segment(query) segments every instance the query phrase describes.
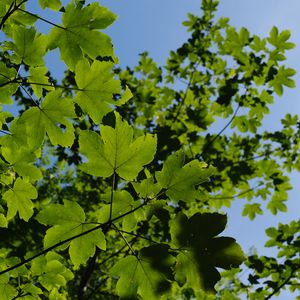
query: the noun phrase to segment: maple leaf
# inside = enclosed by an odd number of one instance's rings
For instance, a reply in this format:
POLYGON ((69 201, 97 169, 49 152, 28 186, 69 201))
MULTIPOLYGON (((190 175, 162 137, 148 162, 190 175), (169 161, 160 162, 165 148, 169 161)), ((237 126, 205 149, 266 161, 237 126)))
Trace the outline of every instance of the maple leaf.
POLYGON ((91 131, 81 131, 79 139, 80 148, 80 152, 87 157, 89 161, 81 165, 80 169, 85 172, 94 176, 109 177, 115 172, 121 177, 130 181, 136 178, 139 172, 142 170, 143 166, 151 162, 154 156, 156 149, 156 136, 149 134, 139 137, 133 141, 133 129, 126 121, 122 121, 120 115, 115 112, 116 121, 115 128, 108 126, 101 126, 100 135, 91 131))

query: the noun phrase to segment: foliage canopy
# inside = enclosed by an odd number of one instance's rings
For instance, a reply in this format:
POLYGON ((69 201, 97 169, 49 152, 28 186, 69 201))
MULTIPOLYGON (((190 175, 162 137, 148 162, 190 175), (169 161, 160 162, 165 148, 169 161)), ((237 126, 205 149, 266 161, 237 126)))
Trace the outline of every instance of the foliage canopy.
POLYGON ((221 236, 227 224, 227 216, 221 212, 224 206, 229 207, 236 198, 248 199, 242 214, 252 219, 263 212, 261 205, 264 200, 270 212, 286 211, 287 192, 291 187, 287 173, 300 168, 299 144, 300 123, 297 116, 287 115, 282 121, 282 130, 273 132, 261 130, 262 123, 276 94, 281 96, 285 87, 294 87, 294 70, 284 65, 285 51, 295 47, 289 40, 291 32, 273 27, 268 37, 262 38, 251 34, 245 27, 237 31, 226 18, 216 20, 214 16, 218 3, 214 0, 202 0, 202 16, 190 14, 184 23, 191 36, 177 51, 171 51, 165 66, 159 68, 146 52, 141 54, 138 66, 121 70, 109 36, 101 31, 114 22, 117 16, 96 2, 86 5, 85 1, 73 0, 64 7, 59 0, 39 0, 40 9, 53 9, 61 18, 61 24, 56 23, 27 9, 25 0, 1 0, 0 5, 0 27, 4 35, 0 48, 0 102, 5 106, 14 104, 15 113, 0 111, 1 133, 0 139, 1 187, 0 220, 0 296, 2 300, 23 299, 185 299, 240 299, 244 293, 251 299, 269 299, 286 287, 299 291, 299 221, 266 230, 269 240, 266 246, 279 248, 278 258, 259 257, 256 253, 247 257, 233 237, 221 236), (61 61, 66 65, 65 76, 59 84, 45 64, 45 56, 54 49, 59 49, 61 61), (240 266, 243 262, 250 271, 248 282, 242 282, 239 276, 240 266), (41 33, 35 24, 39 20, 51 26, 48 34, 41 33), (221 118, 227 122, 221 131, 215 133, 214 126, 221 118))

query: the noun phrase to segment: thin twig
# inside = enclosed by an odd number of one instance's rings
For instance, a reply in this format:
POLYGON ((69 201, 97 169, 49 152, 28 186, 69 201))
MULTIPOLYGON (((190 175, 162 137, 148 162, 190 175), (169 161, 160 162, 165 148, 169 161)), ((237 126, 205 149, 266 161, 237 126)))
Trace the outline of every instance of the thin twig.
POLYGON ((8 10, 4 16, 3 16, 1 21, 0 24, 0 30, 1 30, 5 23, 12 14, 18 10, 20 10, 20 6, 26 2, 28 1, 26 0, 21 1, 18 5, 16 5, 16 1, 12 2, 8 10))
POLYGON ((1 129, 0 132, 7 135, 13 135, 9 132, 1 129))
POLYGON ((173 122, 174 122, 178 119, 178 115, 179 116, 183 105, 186 99, 186 98, 194 77, 194 75, 199 64, 198 62, 195 67, 194 65, 194 69, 192 73, 188 83, 183 97, 177 108, 177 112, 174 118, 173 122))
POLYGON ((144 206, 149 202, 145 200, 145 202, 131 210, 113 219, 88 230, 87 230, 76 235, 61 241, 57 243, 30 257, 12 266, 1 271, 0 270, 0 275, 2 275, 19 267, 55 249, 73 240, 86 235, 99 229, 102 229, 112 225, 113 223, 114 222, 130 214, 144 206))
POLYGON ((273 292, 266 297, 265 300, 268 300, 272 298, 276 293, 280 291, 280 289, 284 287, 293 276, 295 271, 296 271, 296 269, 292 269, 290 274, 278 287, 273 290, 273 292))
POLYGON ((264 184, 259 184, 255 186, 254 187, 240 193, 235 195, 231 196, 217 197, 219 196, 214 197, 210 197, 208 198, 213 200, 215 199, 218 200, 227 199, 231 199, 238 198, 238 197, 248 193, 252 191, 253 191, 259 187, 263 185, 264 184))
POLYGON ((228 122, 214 137, 209 143, 205 145, 204 149, 205 149, 211 145, 220 135, 224 132, 233 121, 237 114, 239 110, 240 106, 239 104, 231 118, 228 122))

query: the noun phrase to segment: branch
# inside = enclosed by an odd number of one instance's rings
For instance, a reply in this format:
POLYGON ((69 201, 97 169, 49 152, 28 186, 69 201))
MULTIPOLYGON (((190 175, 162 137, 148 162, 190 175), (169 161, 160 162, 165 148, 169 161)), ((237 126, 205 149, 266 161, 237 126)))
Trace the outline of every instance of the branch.
POLYGON ((272 298, 276 293, 280 291, 280 289, 284 287, 284 284, 285 286, 292 277, 293 277, 294 273, 297 269, 292 269, 290 274, 278 287, 273 290, 273 292, 266 297, 265 300, 268 300, 272 298))
MULTIPOLYGON (((101 261, 97 266, 98 267, 104 264, 112 258, 120 254, 127 246, 127 244, 124 244, 119 250, 114 253, 113 253, 106 258, 106 259, 101 261)), ((94 294, 99 288, 103 283, 104 282, 100 282, 94 287, 93 288, 88 286, 86 287, 89 288, 91 290, 89 294, 89 295, 86 296, 86 300, 87 299, 91 298, 89 296, 95 295, 94 294)), ((133 244, 137 239, 136 237, 129 242, 133 244)), ((99 292, 97 292, 97 295, 101 293, 99 292)))
POLYGON ((236 116, 239 110, 240 106, 239 104, 235 111, 233 115, 229 121, 218 133, 209 143, 205 145, 204 149, 208 147, 223 133, 228 127, 232 122, 236 116))
POLYGON ((271 154, 269 153, 271 152, 265 152, 265 153, 255 156, 253 156, 253 157, 242 160, 240 160, 233 162, 230 166, 238 165, 239 164, 243 162, 253 161, 254 160, 264 157, 271 154))
POLYGON ((4 16, 3 16, 1 21, 0 24, 0 30, 2 30, 2 26, 3 27, 5 23, 12 14, 19 9, 20 9, 20 6, 26 2, 28 1, 26 0, 21 1, 18 5, 16 5, 16 1, 13 1, 10 6, 8 10, 4 16))
POLYGON ((196 73, 196 68, 198 67, 199 63, 197 63, 196 66, 195 66, 190 78, 189 83, 188 81, 187 86, 183 97, 181 103, 180 101, 179 105, 177 109, 177 112, 174 118, 173 122, 177 121, 178 117, 179 116, 183 105, 186 99, 188 91, 192 83, 192 81, 194 77, 195 71, 196 73))
POLYGON ((2 275, 19 267, 51 251, 77 238, 87 235, 87 234, 102 228, 109 228, 113 223, 114 222, 132 213, 147 204, 149 200, 148 200, 131 210, 111 220, 97 226, 81 233, 61 241, 57 243, 52 246, 47 248, 40 252, 16 264, 1 271, 0 270, 0 275, 2 275))
POLYGON ((155 241, 151 239, 144 236, 123 230, 119 229, 116 229, 120 232, 130 235, 134 236, 134 237, 143 239, 155 244, 162 246, 164 246, 171 250, 175 251, 179 251, 181 249, 172 248, 167 244, 155 241))
POLYGON ((139 259, 137 255, 127 240, 124 236, 122 232, 121 233, 121 229, 120 231, 117 226, 113 224, 113 226, 118 233, 119 233, 126 244, 132 253, 137 259, 139 262, 139 259))
POLYGON ((0 73, 0 77, 1 76, 9 80, 5 82, 1 84, 0 83, 0 88, 12 83, 18 83, 17 78, 13 78, 13 79, 10 78, 4 74, 0 73))

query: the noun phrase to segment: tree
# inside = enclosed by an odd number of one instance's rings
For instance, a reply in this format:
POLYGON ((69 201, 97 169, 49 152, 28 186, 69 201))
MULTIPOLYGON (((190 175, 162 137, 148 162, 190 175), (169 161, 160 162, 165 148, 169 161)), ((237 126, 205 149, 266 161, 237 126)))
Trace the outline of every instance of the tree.
POLYGON ((1 45, 0 82, 1 104, 16 104, 16 115, 1 111, 1 224, 0 296, 4 299, 155 299, 159 297, 163 299, 239 299, 240 295, 247 294, 250 299, 269 299, 288 286, 293 290, 299 290, 299 222, 268 229, 269 246, 278 246, 280 259, 253 255, 246 258, 238 243, 231 237, 221 236, 228 218, 219 211, 236 198, 248 198, 243 214, 252 219, 263 212, 260 200, 266 200, 272 213, 286 210, 287 191, 291 188, 286 173, 300 168, 299 149, 299 122, 297 116, 287 115, 282 121, 283 129, 279 132, 263 132, 259 131, 274 94, 283 94, 283 86, 293 87, 295 71, 283 64, 285 51, 295 46, 289 42, 290 33, 273 27, 268 38, 253 37, 245 27, 238 32, 225 19, 215 20, 216 0, 202 0, 202 16, 191 15, 184 24, 192 35, 179 49, 171 52, 165 67, 160 67, 145 53, 141 54, 139 65, 133 69, 119 70, 110 38, 101 31, 114 22, 116 16, 96 2, 85 6, 85 1, 72 1, 64 7, 57 1, 39 0, 39 6, 62 12, 62 23, 58 24, 26 9, 26 0, 6 0, 0 2, 1 28, 6 37, 1 45), (44 65, 45 54, 59 48, 61 60, 66 64, 65 78, 59 83, 44 65), (239 267, 243 261, 251 271, 248 284, 239 280, 239 267), (35 24, 38 19, 53 27, 48 34, 41 34, 35 24), (218 117, 227 120, 226 126, 218 133, 211 130, 218 117), (177 81, 181 82, 184 88, 178 88, 177 81), (224 132, 230 125, 233 130, 224 132))

